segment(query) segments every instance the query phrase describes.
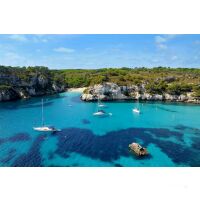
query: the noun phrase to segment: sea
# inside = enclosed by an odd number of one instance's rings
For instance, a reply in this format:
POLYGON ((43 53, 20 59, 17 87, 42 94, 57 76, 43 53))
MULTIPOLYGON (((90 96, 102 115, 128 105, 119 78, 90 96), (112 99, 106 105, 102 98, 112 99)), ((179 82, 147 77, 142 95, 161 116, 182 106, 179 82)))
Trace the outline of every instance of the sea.
POLYGON ((80 93, 76 92, 66 92, 60 94, 42 97, 36 97, 24 100, 0 103, 0 166, 5 167, 189 167, 200 167, 200 105, 181 103, 151 102, 126 101, 104 102, 105 107, 101 108, 107 113, 103 116, 94 116, 93 113, 97 112, 98 108, 97 102, 84 102, 80 100, 80 93), (62 131, 53 133, 49 132, 38 132, 33 130, 33 127, 41 126, 42 120, 42 98, 43 102, 45 124, 54 126, 62 131), (148 149, 149 156, 139 157, 129 150, 128 145, 135 142, 148 149), (133 107, 141 110, 140 114, 133 112, 133 107))

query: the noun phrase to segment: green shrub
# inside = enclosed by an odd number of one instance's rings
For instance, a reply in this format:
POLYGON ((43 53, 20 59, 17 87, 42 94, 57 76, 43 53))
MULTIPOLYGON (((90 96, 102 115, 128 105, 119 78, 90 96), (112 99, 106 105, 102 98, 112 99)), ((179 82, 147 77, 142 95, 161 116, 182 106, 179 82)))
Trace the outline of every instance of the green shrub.
POLYGON ((147 92, 149 92, 151 94, 162 94, 166 91, 167 85, 165 82, 150 82, 152 83, 148 83, 145 88, 146 88, 147 92))
POLYGON ((169 85, 168 84, 167 90, 169 94, 175 95, 179 95, 187 92, 191 92, 192 90, 192 86, 189 84, 182 84, 178 83, 174 83, 169 85))

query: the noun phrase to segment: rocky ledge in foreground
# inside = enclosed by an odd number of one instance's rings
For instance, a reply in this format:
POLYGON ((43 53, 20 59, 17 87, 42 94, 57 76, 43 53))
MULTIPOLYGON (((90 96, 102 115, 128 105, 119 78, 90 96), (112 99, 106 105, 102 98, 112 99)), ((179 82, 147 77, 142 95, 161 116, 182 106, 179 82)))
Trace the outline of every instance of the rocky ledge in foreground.
POLYGON ((175 94, 171 94, 163 92, 162 94, 152 94, 148 93, 145 87, 145 84, 128 86, 118 86, 118 85, 114 83, 110 83, 106 83, 100 84, 89 87, 85 90, 81 96, 82 101, 97 101, 98 99, 103 101, 122 100, 137 100, 158 101, 163 101, 182 102, 195 103, 200 104, 200 98, 193 95, 193 92, 189 92, 177 95, 175 94))

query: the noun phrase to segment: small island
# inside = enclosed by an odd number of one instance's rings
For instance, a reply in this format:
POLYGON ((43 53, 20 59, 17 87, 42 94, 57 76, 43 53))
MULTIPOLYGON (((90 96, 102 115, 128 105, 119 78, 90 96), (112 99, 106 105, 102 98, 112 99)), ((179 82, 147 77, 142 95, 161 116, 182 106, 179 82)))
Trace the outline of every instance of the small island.
POLYGON ((59 93, 69 90, 71 88, 86 88, 81 95, 81 99, 84 101, 95 101, 100 100, 104 101, 123 100, 136 100, 159 101, 172 101, 179 102, 200 103, 200 69, 192 68, 174 68, 166 67, 144 68, 146 67, 138 68, 112 68, 90 69, 69 69, 53 70, 42 66, 30 67, 22 67, 0 66, 0 101, 7 101, 14 100, 59 93))

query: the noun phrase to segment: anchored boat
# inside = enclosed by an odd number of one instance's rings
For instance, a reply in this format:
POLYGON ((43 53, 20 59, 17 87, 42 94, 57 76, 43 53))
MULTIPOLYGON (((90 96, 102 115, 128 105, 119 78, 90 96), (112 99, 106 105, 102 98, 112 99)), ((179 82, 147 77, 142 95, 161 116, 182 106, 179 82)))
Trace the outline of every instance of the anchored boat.
POLYGON ((133 112, 140 114, 140 110, 136 108, 135 109, 134 107, 133 112))
POLYGON ((132 152, 138 156, 145 156, 149 154, 146 148, 142 147, 140 144, 136 143, 131 143, 133 144, 129 144, 129 148, 132 152))
POLYGON ((96 112, 92 114, 96 116, 101 116, 106 114, 107 113, 103 110, 99 110, 96 112))
POLYGON ((103 110, 100 110, 99 107, 102 107, 100 108, 105 107, 106 107, 106 105, 101 103, 99 97, 98 99, 97 108, 97 112, 93 113, 94 116, 111 116, 112 114, 113 113, 108 113, 103 110))
POLYGON ((62 130, 59 129, 54 128, 56 127, 51 126, 47 126, 43 125, 42 127, 34 127, 32 128, 36 131, 45 132, 57 132, 62 130))
POLYGON ((53 126, 49 126, 45 125, 44 118, 44 113, 43 102, 43 98, 42 100, 42 126, 38 127, 34 127, 32 128, 36 131, 43 132, 57 132, 62 130, 56 128, 53 126))
POLYGON ((92 114, 95 116, 111 116, 113 114, 111 113, 107 113, 103 110, 96 110, 98 111, 92 114))
POLYGON ((98 99, 98 107, 101 107, 102 108, 107 106, 101 102, 99 98, 98 99))

